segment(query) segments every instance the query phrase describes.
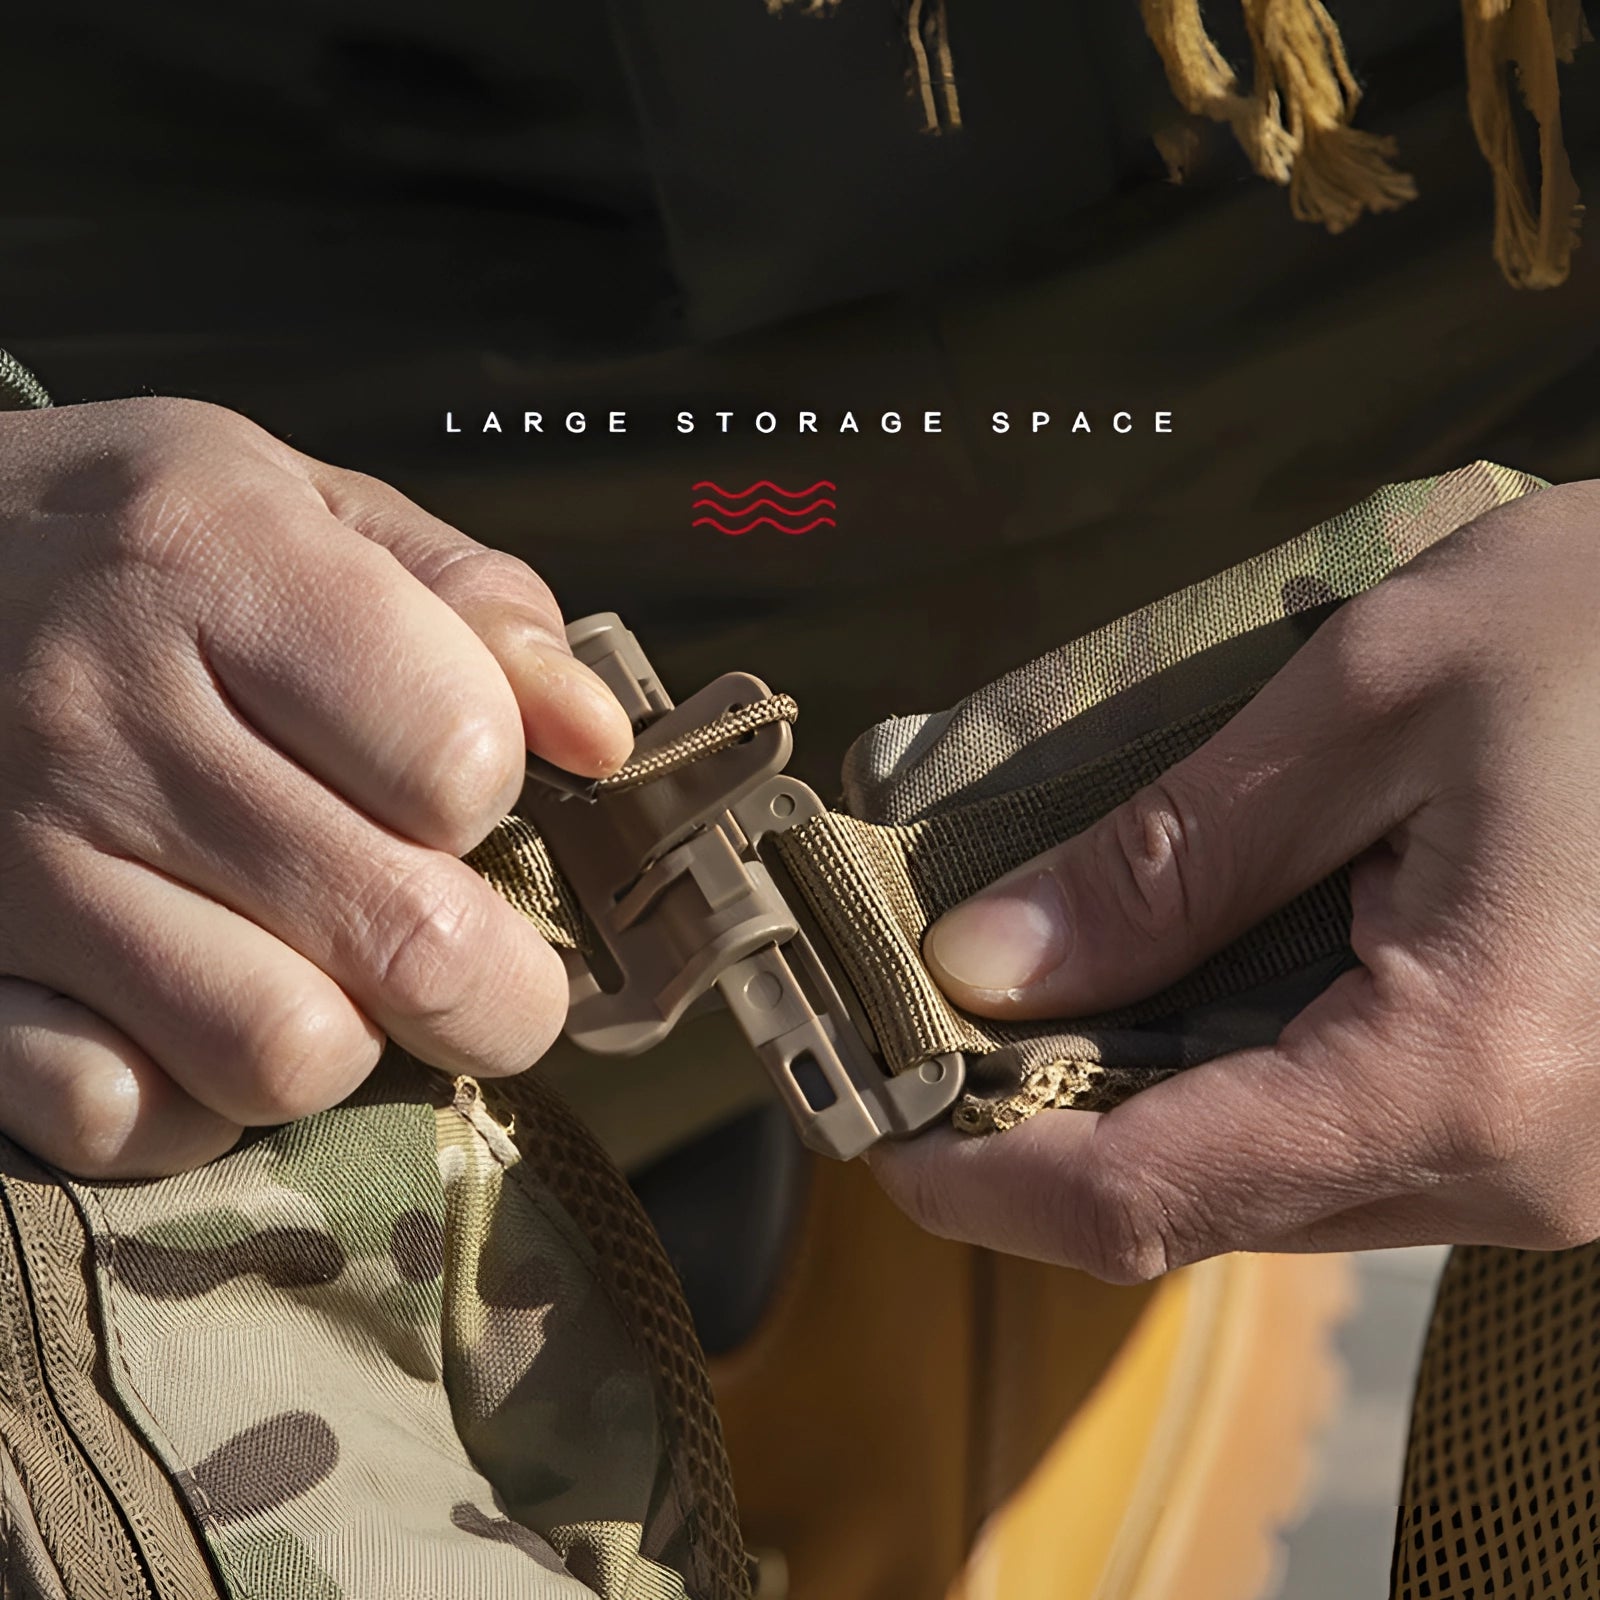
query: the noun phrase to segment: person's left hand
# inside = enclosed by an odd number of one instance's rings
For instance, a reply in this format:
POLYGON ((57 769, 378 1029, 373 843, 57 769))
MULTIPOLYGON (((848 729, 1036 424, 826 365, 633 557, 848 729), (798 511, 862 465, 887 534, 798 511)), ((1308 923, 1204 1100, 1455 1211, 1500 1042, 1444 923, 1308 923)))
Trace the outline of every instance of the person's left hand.
POLYGON ((977 1139, 945 1131, 875 1152, 871 1165, 892 1197, 932 1231, 1134 1282, 1227 1250, 1334 1250, 1449 1241, 1557 1249, 1600 1238, 1600 482, 1549 490, 1484 517, 1336 613, 1244 710, 1210 741, 1100 823, 948 913, 929 932, 924 956, 952 1000, 979 1015, 1015 1019, 1093 1014, 1153 994, 1341 864, 1354 861, 1352 946, 1360 961, 1266 1047, 1237 1053, 1175 1075, 1105 1115, 1052 1110, 1009 1132, 977 1139))

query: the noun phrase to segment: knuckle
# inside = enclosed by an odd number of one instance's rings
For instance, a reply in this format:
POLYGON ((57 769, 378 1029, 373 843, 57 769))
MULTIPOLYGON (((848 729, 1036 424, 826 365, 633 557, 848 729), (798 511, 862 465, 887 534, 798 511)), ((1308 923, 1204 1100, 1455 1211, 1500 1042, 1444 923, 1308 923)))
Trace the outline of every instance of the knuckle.
POLYGON ((1167 778, 1148 785, 1113 813, 1110 826, 1102 834, 1106 880, 1113 885, 1119 912, 1130 927, 1151 942, 1160 942, 1187 931, 1194 925, 1196 854, 1202 830, 1201 811, 1193 798, 1167 778))
POLYGON ((21 995, 22 1007, 0 1031, 0 1057, 6 1080, 4 1127, 44 1160, 83 1177, 114 1177, 123 1166, 126 1149, 139 1121, 140 1084, 132 1070, 83 1040, 103 1031, 103 1025, 76 1002, 7 977, 0 982, 13 1006, 21 995), (47 1099, 48 1115, 38 1115, 40 1102, 47 1099), (57 1029, 61 1025, 69 1031, 65 1040, 57 1029))
POLYGON ((452 604, 473 600, 503 601, 531 611, 559 637, 561 624, 559 607, 550 588, 526 562, 506 552, 476 545, 449 554, 434 580, 435 591, 452 604))
POLYGON ((437 819, 437 836, 429 841, 458 857, 477 845, 515 800, 521 784, 526 754, 519 716, 514 705, 489 707, 453 716, 449 732, 441 739, 429 741, 416 779, 437 819))
POLYGON ((434 1024, 460 1013, 473 992, 474 952, 481 941, 484 919, 481 890, 469 871, 444 857, 405 873, 393 886, 368 922, 365 965, 389 1010, 417 1024, 434 1024))
POLYGON ((224 407, 203 400, 177 396, 153 395, 130 398, 126 403, 127 414, 139 422, 150 434, 171 433, 189 436, 202 429, 251 426, 243 416, 224 407))
POLYGON ((129 486, 111 531, 109 555, 123 573, 153 573, 165 578, 190 572, 215 540, 222 514, 214 490, 181 461, 168 459, 141 463, 129 486))
POLYGON ((291 451, 248 419, 227 409, 198 401, 157 399, 147 425, 123 442, 112 495, 111 554, 124 568, 168 573, 204 564, 212 580, 231 575, 211 571, 218 559, 208 552, 218 536, 228 528, 270 529, 281 524, 291 451))
POLYGON ((259 1006, 246 1029, 241 1045, 254 1120, 272 1123, 291 1121, 326 1109, 344 1099, 376 1066, 382 1042, 355 1023, 349 1008, 320 997, 295 992, 259 1006))
POLYGON ((82 653, 66 646, 45 646, 34 651, 12 674, 9 689, 12 719, 20 748, 52 764, 68 757, 80 762, 104 754, 114 720, 106 704, 103 692, 82 653))
POLYGON ((172 396, 151 396, 128 403, 138 409, 133 413, 150 462, 189 475, 200 465, 215 460, 210 452, 225 451, 231 465, 242 457, 263 457, 282 466, 295 454, 259 424, 235 410, 206 401, 172 396))
POLYGON ((1567 1250, 1591 1245, 1600 1239, 1600 1200, 1589 1193, 1565 1187, 1560 1192, 1541 1198, 1535 1209, 1535 1217, 1522 1247, 1542 1250, 1567 1250))
POLYGON ((1349 725, 1365 729, 1370 737, 1397 723, 1409 722, 1422 696, 1434 690, 1438 680, 1435 655, 1418 656, 1417 639, 1438 636, 1438 631, 1426 627, 1419 613, 1419 594, 1415 575, 1393 575, 1347 602, 1319 633, 1314 647, 1323 654, 1329 681, 1327 693, 1349 725))
POLYGON ((399 492, 380 478, 357 469, 339 466, 336 476, 339 500, 361 502, 379 502, 400 498, 399 492))
POLYGON ((1445 1175, 1454 1179, 1495 1179, 1520 1162, 1532 1147, 1531 1115, 1516 1073, 1499 1053, 1491 1051, 1476 1055, 1472 1080, 1459 1085, 1440 1110, 1438 1124, 1438 1161, 1445 1175))
POLYGON ((67 1073, 57 1082, 55 1115, 47 1135, 52 1147, 41 1151, 47 1159, 85 1179, 116 1177, 124 1165, 126 1148, 138 1114, 140 1089, 130 1073, 67 1073))
POLYGON ((1074 1213, 1068 1222, 1080 1242, 1081 1264, 1091 1275, 1113 1284, 1132 1285, 1153 1281, 1186 1259, 1174 1230, 1174 1207, 1163 1203, 1159 1188, 1136 1173, 1102 1158, 1090 1162, 1071 1201, 1074 1213))
POLYGON ((1524 1150, 1514 1166, 1490 1173, 1477 1173, 1477 1181, 1460 1186, 1471 1196, 1475 1217, 1490 1224, 1489 1241, 1523 1249, 1550 1251, 1579 1248, 1600 1241, 1600 1187, 1596 1186, 1591 1162, 1575 1158, 1572 1150, 1560 1136, 1554 1141, 1547 1139, 1538 1150, 1524 1150))

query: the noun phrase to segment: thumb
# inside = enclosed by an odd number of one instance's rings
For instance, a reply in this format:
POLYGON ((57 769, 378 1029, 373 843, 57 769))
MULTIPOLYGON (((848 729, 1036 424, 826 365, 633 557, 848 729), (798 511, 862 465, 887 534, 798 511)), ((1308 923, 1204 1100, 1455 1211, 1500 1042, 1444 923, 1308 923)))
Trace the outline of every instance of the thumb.
POLYGON ((1278 908, 1359 854, 1412 812, 1424 798, 1414 779, 1407 707, 1370 689, 1352 690, 1339 639, 1338 615, 1213 738, 1089 829, 1019 868, 942 916, 925 936, 924 957, 932 974, 955 1004, 982 1015, 1015 1020, 1092 1014, 1156 994, 1278 908))
POLYGON ((344 524, 387 550, 414 576, 456 612, 473 629, 505 673, 521 709, 527 749, 566 769, 589 777, 616 771, 631 753, 634 734, 625 711, 598 675, 571 655, 559 607, 547 585, 523 560, 478 543, 376 478, 308 460, 310 478, 330 510, 344 524))

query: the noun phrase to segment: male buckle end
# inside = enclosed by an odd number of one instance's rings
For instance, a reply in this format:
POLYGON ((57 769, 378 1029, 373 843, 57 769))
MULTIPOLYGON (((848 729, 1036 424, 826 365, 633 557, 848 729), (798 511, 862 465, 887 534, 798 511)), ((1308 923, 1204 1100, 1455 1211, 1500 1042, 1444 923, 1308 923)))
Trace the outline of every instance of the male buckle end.
MULTIPOLYGON (((795 893, 781 888, 782 870, 760 853, 764 841, 824 811, 813 790, 782 773, 793 747, 789 726, 771 722, 730 745, 627 789, 565 795, 541 782, 528 783, 518 809, 538 828, 585 914, 589 949, 564 953, 571 989, 567 1033, 580 1047, 603 1054, 637 1054, 662 1040, 696 1001, 716 990, 763 1063, 807 1147, 840 1159, 852 1159, 883 1138, 914 1133, 947 1112, 964 1086, 965 1062, 960 1055, 941 1056, 898 1076, 885 1069, 866 1019, 842 975, 827 960, 795 893)), ((579 619, 567 631, 575 655, 600 674, 633 719, 637 759, 724 714, 769 698, 767 686, 749 674, 726 674, 677 707, 669 699, 635 638, 614 613, 579 619)))

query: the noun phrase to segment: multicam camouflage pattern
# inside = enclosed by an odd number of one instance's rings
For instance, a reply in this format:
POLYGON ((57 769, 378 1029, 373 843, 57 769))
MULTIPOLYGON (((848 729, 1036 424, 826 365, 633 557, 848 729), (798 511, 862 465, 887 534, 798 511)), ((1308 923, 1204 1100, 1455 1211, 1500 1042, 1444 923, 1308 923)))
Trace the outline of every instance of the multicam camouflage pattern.
MULTIPOLYGON (((424 1600, 461 1593, 512 1600, 681 1600, 743 1593, 744 1571, 717 1570, 696 1533, 707 1512, 674 1455, 673 1422, 658 1367, 634 1339, 618 1284, 608 1280, 594 1249, 469 1082, 451 1086, 395 1055, 361 1094, 333 1111, 254 1136, 203 1170, 155 1183, 60 1184, 80 1220, 91 1279, 81 1300, 91 1323, 101 1398, 129 1423, 123 1448, 74 1462, 37 1447, 7 1420, 0 1492, 13 1503, 7 1567, 24 1593, 74 1596, 110 1592, 81 1552, 97 1543, 92 1507, 72 1527, 32 1527, 47 1472, 90 1473, 112 1488, 100 1513, 136 1531, 151 1513, 132 1485, 126 1463, 147 1452, 176 1493, 215 1581, 197 1589, 193 1574, 157 1594, 248 1596, 258 1600, 424 1600)), ((67 1263, 46 1263, 14 1220, 11 1241, 22 1274, 38 1284, 67 1263)), ((0 1173, 14 1219, 45 1186, 0 1173)), ((62 1341, 39 1339, 46 1385, 62 1383, 62 1341)))
MULTIPOLYGON (((920 960, 922 936, 940 913, 1045 849, 1087 827, 1218 731, 1334 610, 1470 520, 1543 486, 1526 474, 1481 462, 1439 477, 1392 486, 1282 545, 1074 641, 979 690, 945 714, 894 718, 865 732, 846 755, 844 805, 772 840, 859 996, 890 1069, 902 1073, 951 1052, 967 1056, 969 1091, 954 1108, 955 1126, 972 1134, 1003 1130, 1050 1106, 1101 1110, 1173 1072, 1239 1048, 1266 1043, 1350 962, 1348 893, 1342 872, 1314 887, 1159 996, 1113 1014, 1074 1021, 1003 1026, 961 1013, 946 1000, 920 960)), ((584 935, 577 907, 535 829, 512 817, 468 859, 555 943, 581 949, 584 935)))
POLYGON ((1336 603, 1366 590, 1467 521, 1545 485, 1534 477, 1484 461, 1447 474, 1384 487, 1351 509, 1245 562, 1082 636, 986 685, 943 714, 896 717, 864 732, 844 759, 845 811, 874 824, 909 823, 954 806, 1056 778, 1256 687, 1285 662, 1336 603))

